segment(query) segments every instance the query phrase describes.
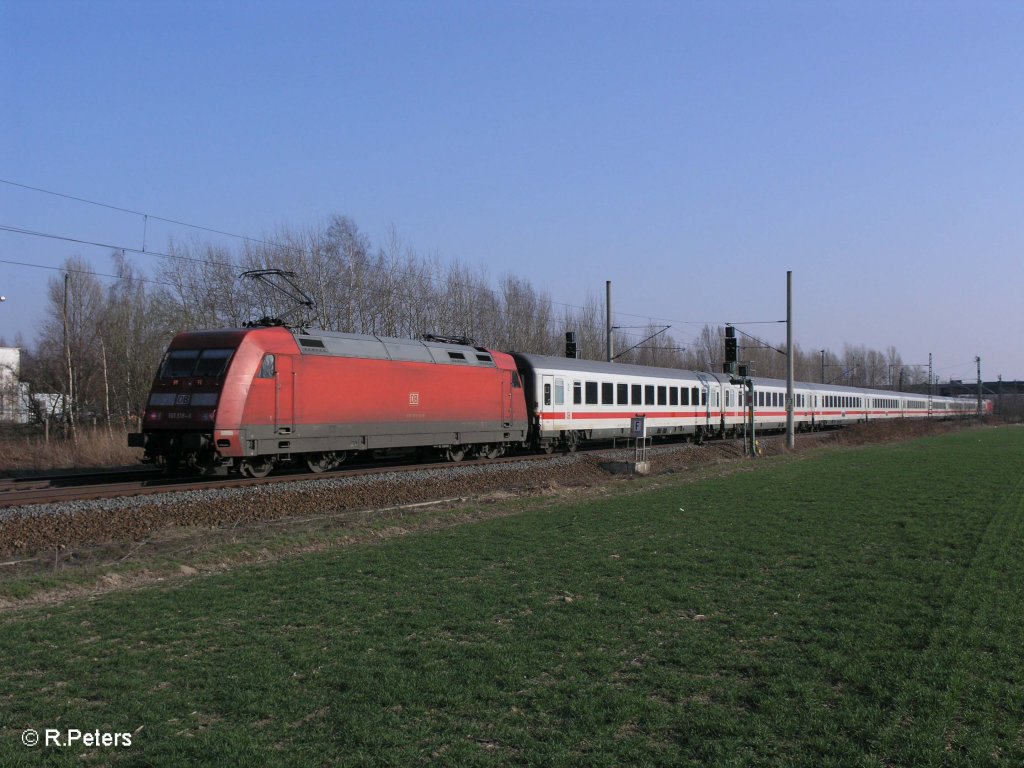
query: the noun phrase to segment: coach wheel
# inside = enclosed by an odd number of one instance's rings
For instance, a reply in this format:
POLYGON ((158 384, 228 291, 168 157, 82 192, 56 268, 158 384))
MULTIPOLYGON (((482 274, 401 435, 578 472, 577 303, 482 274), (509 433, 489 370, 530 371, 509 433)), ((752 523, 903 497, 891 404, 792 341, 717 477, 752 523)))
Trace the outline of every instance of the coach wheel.
POLYGON ((578 433, 574 432, 570 432, 566 437, 566 441, 565 448, 568 453, 575 453, 579 445, 580 441, 578 433))
POLYGON ((460 462, 466 457, 466 448, 462 445, 454 445, 448 448, 446 456, 447 460, 453 462, 460 462))
POLYGON ((321 473, 335 468, 345 460, 346 456, 345 451, 335 452, 312 453, 307 455, 306 464, 309 470, 315 473, 321 473))
POLYGON ((269 457, 258 457, 256 458, 243 460, 240 464, 239 468, 242 475, 253 478, 261 478, 265 477, 270 473, 274 466, 274 460, 269 457))
POLYGON ((553 453, 555 446, 553 442, 547 442, 539 446, 539 451, 545 454, 549 454, 553 453))

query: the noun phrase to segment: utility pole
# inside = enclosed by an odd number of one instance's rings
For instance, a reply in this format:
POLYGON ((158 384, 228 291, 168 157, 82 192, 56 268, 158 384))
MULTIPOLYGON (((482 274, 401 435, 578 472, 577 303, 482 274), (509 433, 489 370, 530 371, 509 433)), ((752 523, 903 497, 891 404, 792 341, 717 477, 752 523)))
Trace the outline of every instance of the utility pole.
POLYGON ((612 306, 611 290, 611 280, 606 280, 606 358, 607 362, 612 362, 614 357, 613 352, 612 306))
POLYGON ((982 389, 981 366, 981 357, 977 355, 975 359, 977 367, 977 415, 979 419, 983 416, 982 404, 982 389))
POLYGON ((64 281, 63 306, 62 310, 63 320, 63 339, 68 379, 67 395, 64 399, 64 413, 65 429, 70 426, 72 437, 77 443, 77 435, 73 416, 74 392, 74 382, 71 350, 68 337, 68 298, 70 282, 70 274, 65 272, 64 281))
POLYGON ((821 353, 821 375, 820 377, 821 383, 825 383, 825 356, 826 350, 822 349, 820 355, 821 353))
POLYGON ((792 304, 792 271, 787 271, 787 364, 786 395, 786 444, 788 449, 795 448, 794 415, 793 401, 794 397, 794 364, 793 341, 792 304))
POLYGON ((928 374, 928 399, 927 403, 928 417, 932 417, 933 413, 933 375, 932 352, 929 353, 928 374))

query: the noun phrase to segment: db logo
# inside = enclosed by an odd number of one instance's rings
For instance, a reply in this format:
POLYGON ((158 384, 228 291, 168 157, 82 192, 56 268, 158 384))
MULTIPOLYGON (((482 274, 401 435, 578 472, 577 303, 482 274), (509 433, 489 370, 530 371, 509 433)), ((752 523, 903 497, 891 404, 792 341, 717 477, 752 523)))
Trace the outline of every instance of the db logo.
POLYGON ((409 394, 409 406, 418 406, 420 401, 419 400, 419 393, 413 392, 409 394))

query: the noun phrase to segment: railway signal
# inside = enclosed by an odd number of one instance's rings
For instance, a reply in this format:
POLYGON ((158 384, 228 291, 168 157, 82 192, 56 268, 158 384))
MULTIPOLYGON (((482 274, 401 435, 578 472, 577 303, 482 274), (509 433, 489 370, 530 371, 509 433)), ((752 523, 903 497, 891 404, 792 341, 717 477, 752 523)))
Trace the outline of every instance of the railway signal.
POLYGON ((723 372, 735 377, 737 371, 738 349, 735 327, 729 324, 725 325, 725 361, 723 367, 723 372))
POLYGON ((565 333, 565 357, 575 359, 578 357, 576 337, 576 332, 570 331, 565 333))

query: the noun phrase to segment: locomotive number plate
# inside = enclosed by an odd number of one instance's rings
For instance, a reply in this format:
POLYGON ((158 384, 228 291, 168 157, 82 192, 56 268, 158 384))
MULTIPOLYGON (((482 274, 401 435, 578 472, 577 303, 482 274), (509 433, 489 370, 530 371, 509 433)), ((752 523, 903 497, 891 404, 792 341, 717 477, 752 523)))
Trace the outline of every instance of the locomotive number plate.
POLYGON ((419 393, 415 392, 411 392, 413 393, 409 393, 409 406, 419 406, 419 393))
POLYGON ((175 405, 189 405, 190 401, 191 395, 190 393, 178 393, 175 400, 175 405))

